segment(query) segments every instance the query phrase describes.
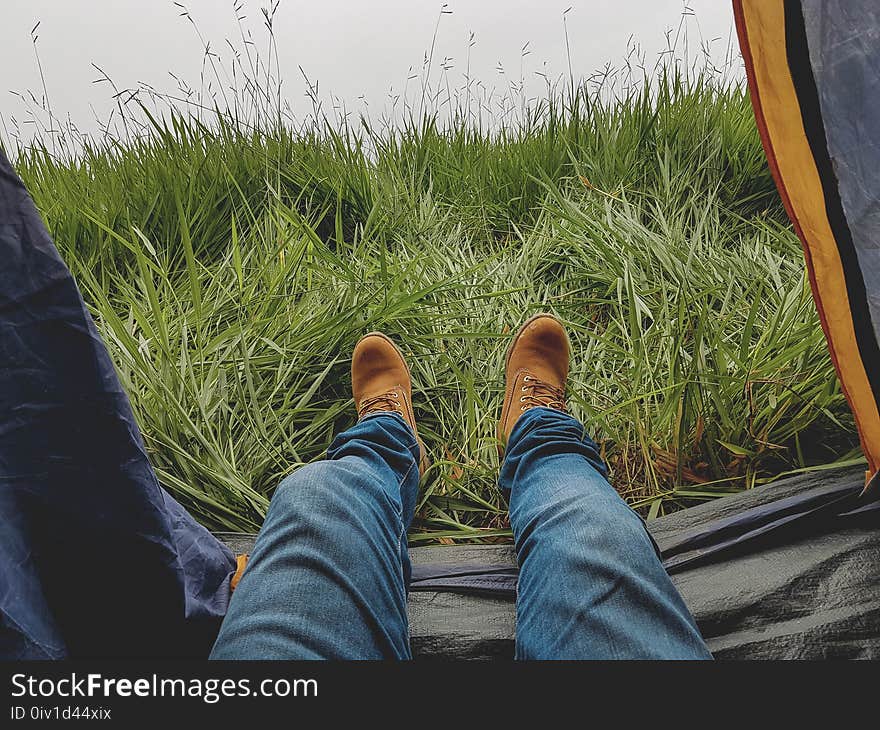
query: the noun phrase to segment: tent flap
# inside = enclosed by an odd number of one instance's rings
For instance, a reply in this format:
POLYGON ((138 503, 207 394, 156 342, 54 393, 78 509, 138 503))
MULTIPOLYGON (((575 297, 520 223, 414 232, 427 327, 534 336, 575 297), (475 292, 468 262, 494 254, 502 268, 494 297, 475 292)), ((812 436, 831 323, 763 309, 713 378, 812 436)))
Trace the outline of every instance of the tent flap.
POLYGON ((871 0, 733 0, 737 27, 757 123, 774 178, 795 230, 802 242, 812 290, 834 365, 854 415, 871 477, 880 469, 880 337, 880 117, 880 42, 880 7, 871 0))

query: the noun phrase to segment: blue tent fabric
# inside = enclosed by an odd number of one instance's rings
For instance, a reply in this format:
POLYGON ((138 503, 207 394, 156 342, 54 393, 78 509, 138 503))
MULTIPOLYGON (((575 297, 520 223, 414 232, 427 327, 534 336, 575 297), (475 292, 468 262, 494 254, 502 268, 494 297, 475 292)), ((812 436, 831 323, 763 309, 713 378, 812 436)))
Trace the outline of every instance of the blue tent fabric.
POLYGON ((0 526, 0 657, 11 659, 53 659, 71 657, 205 657, 227 608, 235 560, 231 551, 201 526, 159 485, 129 403, 110 358, 67 267, 61 259, 31 199, 5 155, 0 150, 0 526))

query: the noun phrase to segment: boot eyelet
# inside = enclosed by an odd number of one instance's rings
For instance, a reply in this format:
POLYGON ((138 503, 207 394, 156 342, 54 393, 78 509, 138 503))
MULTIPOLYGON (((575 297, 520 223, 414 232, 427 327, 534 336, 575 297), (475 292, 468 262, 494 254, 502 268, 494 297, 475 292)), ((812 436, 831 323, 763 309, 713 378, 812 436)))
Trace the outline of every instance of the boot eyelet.
POLYGON ((526 392, 527 388, 527 386, 523 386, 521 389, 522 392, 526 392))
POLYGON ((525 405, 524 407, 523 405, 521 408, 521 411, 525 411, 526 409, 525 405))
POLYGON ((525 402, 525 398, 526 397, 522 396, 521 395, 520 402, 525 402))

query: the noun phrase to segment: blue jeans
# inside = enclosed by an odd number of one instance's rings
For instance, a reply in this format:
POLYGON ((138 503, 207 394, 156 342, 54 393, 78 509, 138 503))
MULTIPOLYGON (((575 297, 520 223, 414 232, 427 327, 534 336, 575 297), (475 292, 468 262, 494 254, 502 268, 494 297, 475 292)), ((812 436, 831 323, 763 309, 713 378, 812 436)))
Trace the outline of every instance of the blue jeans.
MULTIPOLYGON (((413 516, 418 487, 418 447, 412 431, 397 414, 378 414, 363 420, 334 440, 326 460, 302 467, 282 482, 275 494, 249 563, 235 592, 212 653, 213 659, 410 658, 406 597, 410 568, 405 535, 413 516)), ((500 486, 510 493, 510 515, 520 568, 517 608, 517 659, 653 658, 711 658, 689 612, 663 568, 642 519, 626 505, 610 485, 596 447, 575 418, 550 409, 532 408, 519 419, 512 433, 500 475, 500 486)))

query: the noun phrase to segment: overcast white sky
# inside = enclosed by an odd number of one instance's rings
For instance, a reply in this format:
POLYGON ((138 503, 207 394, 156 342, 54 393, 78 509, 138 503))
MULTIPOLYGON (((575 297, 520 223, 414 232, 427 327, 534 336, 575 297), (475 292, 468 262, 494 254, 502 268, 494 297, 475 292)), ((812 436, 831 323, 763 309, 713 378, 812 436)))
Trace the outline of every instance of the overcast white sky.
MULTIPOLYGON (((91 63, 101 66, 120 88, 132 88, 143 82, 169 92, 177 86, 168 73, 173 72, 198 87, 204 49, 195 32, 171 0, 2 0, 3 42, 0 46, 0 114, 8 126, 14 117, 21 123, 26 117, 21 100, 10 92, 42 91, 31 35, 32 27, 40 20, 38 46, 50 101, 57 117, 69 117, 81 128, 93 132, 95 114, 105 118, 112 105, 110 88, 92 82, 98 75, 91 63)), ((571 7, 566 15, 574 76, 587 76, 609 62, 621 62, 631 35, 641 45, 650 63, 666 45, 665 32, 679 27, 685 3, 674 0, 449 0, 440 23, 434 58, 435 68, 447 57, 451 82, 463 84, 470 34, 475 34, 471 53, 471 76, 501 87, 523 75, 529 91, 537 93, 542 82, 535 71, 548 71, 552 78, 567 72, 562 12, 571 7), (522 48, 527 42, 529 54, 522 59, 522 48)), ((324 94, 331 92, 353 110, 366 101, 373 115, 388 103, 390 90, 400 93, 410 73, 419 73, 443 3, 432 0, 282 0, 274 21, 285 93, 296 111, 306 104, 300 65, 324 94)), ((736 47, 730 0, 686 0, 695 15, 685 19, 692 50, 702 42, 709 42, 714 56, 723 58, 730 42, 736 47)), ((228 55, 224 40, 240 37, 232 0, 182 0, 214 49, 228 55)), ((257 43, 263 38, 261 9, 267 0, 240 0, 257 43)))

